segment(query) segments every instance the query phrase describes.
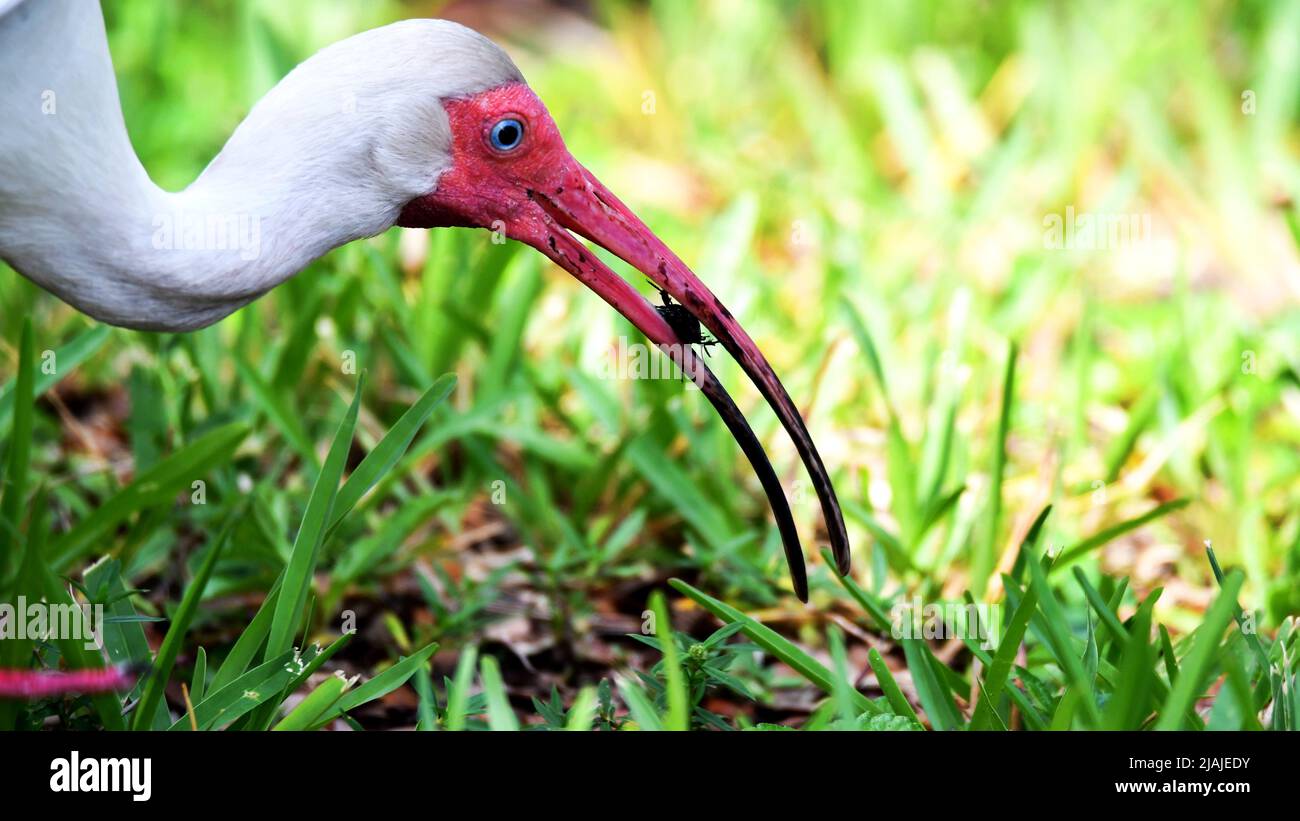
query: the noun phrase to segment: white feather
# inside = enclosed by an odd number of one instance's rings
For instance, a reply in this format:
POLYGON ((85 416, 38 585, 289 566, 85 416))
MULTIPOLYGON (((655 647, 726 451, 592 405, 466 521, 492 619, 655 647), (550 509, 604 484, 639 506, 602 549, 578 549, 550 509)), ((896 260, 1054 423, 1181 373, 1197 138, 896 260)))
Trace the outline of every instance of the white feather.
POLYGON ((289 74, 257 104, 202 175, 185 190, 174 194, 155 187, 132 149, 123 120, 100 11, 85 0, 40 0, 0 7, 0 211, 0 256, 21 273, 96 319, 120 326, 155 330, 188 330, 214 323, 291 276, 330 249, 389 228, 406 202, 432 191, 450 162, 450 134, 442 101, 523 79, 509 57, 488 39, 458 24, 434 20, 410 20, 359 34, 323 49, 289 74))

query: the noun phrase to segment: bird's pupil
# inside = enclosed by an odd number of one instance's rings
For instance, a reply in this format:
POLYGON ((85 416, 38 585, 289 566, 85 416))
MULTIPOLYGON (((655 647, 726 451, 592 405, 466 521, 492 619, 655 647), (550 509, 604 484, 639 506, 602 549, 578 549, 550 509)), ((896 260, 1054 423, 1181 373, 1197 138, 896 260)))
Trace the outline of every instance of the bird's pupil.
POLYGON ((493 130, 493 142, 498 149, 508 150, 514 148, 522 138, 522 129, 519 123, 513 120, 503 120, 497 124, 493 130))

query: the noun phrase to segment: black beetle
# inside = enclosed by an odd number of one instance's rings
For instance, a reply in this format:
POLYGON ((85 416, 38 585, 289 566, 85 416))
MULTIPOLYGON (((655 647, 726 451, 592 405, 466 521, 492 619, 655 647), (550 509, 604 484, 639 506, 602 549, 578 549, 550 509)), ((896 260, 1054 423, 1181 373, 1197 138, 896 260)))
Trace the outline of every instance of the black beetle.
POLYGON ((662 305, 654 306, 656 310, 674 332, 680 342, 684 344, 699 344, 706 355, 711 355, 709 349, 718 343, 716 339, 705 334, 702 329, 700 321, 683 306, 675 302, 669 293, 652 281, 647 279, 661 297, 662 305))

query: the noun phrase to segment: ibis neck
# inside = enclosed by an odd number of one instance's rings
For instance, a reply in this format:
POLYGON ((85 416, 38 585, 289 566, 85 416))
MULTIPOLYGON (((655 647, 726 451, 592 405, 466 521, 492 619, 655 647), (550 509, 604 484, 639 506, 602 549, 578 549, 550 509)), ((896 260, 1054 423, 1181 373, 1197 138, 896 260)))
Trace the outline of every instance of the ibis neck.
POLYGON ((0 132, 0 256, 25 276, 91 316, 114 325, 148 330, 187 331, 214 323, 296 273, 335 246, 382 231, 394 222, 403 203, 330 165, 329 149, 302 136, 309 123, 279 122, 277 106, 260 103, 198 180, 183 191, 171 193, 154 185, 133 150, 124 123, 100 10, 74 0, 24 2, 0 19, 0 70, 9 88, 0 89, 0 116, 8 122, 0 132))

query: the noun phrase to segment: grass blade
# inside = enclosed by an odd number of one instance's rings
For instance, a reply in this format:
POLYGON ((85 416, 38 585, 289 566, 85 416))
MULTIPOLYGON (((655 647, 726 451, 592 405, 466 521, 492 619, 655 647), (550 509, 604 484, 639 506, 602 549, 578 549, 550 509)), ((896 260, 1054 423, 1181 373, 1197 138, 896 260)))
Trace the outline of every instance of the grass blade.
POLYGON ((920 639, 908 638, 901 642, 918 698, 935 730, 960 730, 962 723, 961 715, 950 693, 938 676, 934 665, 941 664, 933 655, 924 641, 920 639))
POLYGON ((358 465, 338 492, 330 518, 329 529, 336 527, 370 489, 397 464, 422 426, 434 410, 455 389, 457 382, 456 375, 446 374, 438 379, 400 418, 358 465))
POLYGON ((1006 446, 1014 400, 1014 387, 1018 347, 1013 340, 1008 346, 1001 397, 1001 406, 990 471, 990 487, 982 540, 971 562, 971 592, 978 597, 982 595, 997 560, 997 544, 1000 531, 1002 504, 1002 487, 1006 462, 1006 446))
POLYGON ((655 591, 650 598, 650 605, 656 616, 656 637, 663 657, 667 710, 665 720, 667 730, 685 731, 690 729, 689 704, 686 681, 673 636, 671 618, 663 596, 659 591, 655 591))
POLYGON ((1099 718, 1093 694, 1093 681, 1086 677, 1080 656, 1076 655, 1072 638, 1067 627, 1068 623, 1061 605, 1046 581, 1047 571, 1037 557, 1031 556, 1027 562, 1031 575, 1031 590, 1036 592, 1042 617, 1041 622, 1045 632, 1048 646, 1067 677, 1070 685, 1067 689, 1067 695, 1062 700, 1062 707, 1066 709, 1065 718, 1071 716, 1074 708, 1081 704, 1090 723, 1095 727, 1099 718), (1069 704, 1064 703, 1069 697, 1069 704))
MULTIPOLYGON (((726 623, 742 622, 745 633, 758 645, 788 665, 805 678, 829 695, 834 693, 834 679, 830 671, 800 648, 774 631, 736 609, 698 590, 680 579, 670 579, 669 584, 726 623)), ((862 694, 854 690, 854 703, 861 713, 871 709, 870 701, 862 694)))
POLYGON ((457 665, 452 685, 449 689, 446 716, 447 729, 454 731, 464 730, 467 722, 467 707, 477 659, 477 646, 471 645, 462 650, 457 665))
POLYGON ((315 724, 337 703, 349 686, 349 682, 340 675, 331 675, 271 729, 274 731, 292 731, 309 729, 315 724))
POLYGON ((269 631, 283 578, 283 573, 273 584, 254 617, 238 638, 220 667, 210 686, 212 692, 228 685, 245 672, 256 656, 269 631))
POLYGON ((325 523, 329 520, 352 440, 360 405, 364 377, 358 381, 353 400, 336 432, 326 459, 314 485, 286 568, 268 635, 265 659, 278 655, 290 647, 305 605, 324 535, 325 523))
POLYGON ((206 690, 207 660, 204 647, 199 647, 196 652, 195 664, 189 690, 191 699, 196 702, 202 701, 206 690))
MULTIPOLYGON (((133 715, 132 730, 146 729, 145 722, 150 721, 161 701, 182 641, 234 524, 242 518, 245 505, 238 505, 216 539, 184 595, 155 658, 147 679, 144 691, 133 715)), ((199 692, 194 698, 202 698, 199 692)))
POLYGON ((875 675, 883 693, 896 715, 910 718, 919 727, 923 727, 918 715, 907 700, 877 649, 871 648, 868 653, 868 661, 875 675))
POLYGON ((20 563, 13 558, 14 547, 18 542, 22 514, 26 507, 35 407, 35 399, 32 325, 30 317, 23 322, 17 369, 16 387, 10 396, 15 409, 9 444, 9 458, 0 500, 0 586, 9 578, 12 566, 20 563))
POLYGON ((1186 718, 1185 713, 1192 708, 1204 682, 1214 666, 1220 648, 1223 633, 1232 619, 1237 605, 1237 595, 1245 578, 1240 571, 1233 571, 1225 576, 1220 593, 1207 611, 1201 626, 1197 629, 1192 649, 1180 666, 1179 676, 1165 702, 1155 729, 1169 730, 1182 728, 1186 718))
POLYGON ((487 710, 489 726, 493 731, 515 731, 519 729, 518 720, 510 704, 504 686, 497 661, 494 657, 485 655, 480 661, 480 674, 487 702, 487 710))
POLYGON ((335 706, 333 713, 344 713, 384 696, 402 686, 413 676, 418 668, 427 663, 428 659, 437 651, 439 645, 434 641, 407 657, 403 658, 383 672, 343 695, 335 706))
POLYGON ((1004 631, 991 665, 984 676, 981 696, 971 721, 971 729, 979 730, 992 729, 992 713, 997 710, 997 705, 1014 664, 1015 659, 1029 623, 1037 607, 1037 590, 1031 586, 1017 605, 1007 626, 1004 631))
POLYGON ((597 695, 595 687, 587 686, 580 690, 566 717, 565 729, 571 731, 589 731, 592 727, 596 716, 597 706, 597 695))
POLYGON ((630 680, 620 677, 618 681, 618 689, 624 700, 633 719, 641 730, 650 731, 659 731, 663 730, 660 718, 648 696, 640 685, 630 680))
MULTIPOLYGON (((243 674, 226 686, 212 693, 200 703, 195 705, 194 714, 197 725, 200 730, 212 729, 229 724, 279 694, 298 672, 292 665, 295 655, 293 651, 286 651, 243 674)), ((173 731, 189 729, 189 716, 183 716, 168 728, 173 731)))

